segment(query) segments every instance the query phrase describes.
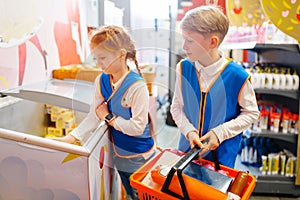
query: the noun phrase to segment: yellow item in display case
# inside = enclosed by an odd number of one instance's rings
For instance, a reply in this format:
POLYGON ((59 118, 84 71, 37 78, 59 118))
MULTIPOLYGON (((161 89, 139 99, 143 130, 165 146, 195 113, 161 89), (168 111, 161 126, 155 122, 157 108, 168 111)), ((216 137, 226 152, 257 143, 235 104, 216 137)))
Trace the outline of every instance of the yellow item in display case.
POLYGON ((56 122, 58 119, 59 118, 58 114, 50 114, 50 118, 52 122, 56 122))
POLYGON ((45 110, 48 116, 50 121, 48 126, 47 131, 46 137, 61 137, 70 133, 73 129, 77 127, 77 125, 75 119, 75 114, 73 110, 62 108, 57 106, 53 106, 48 104, 45 105, 45 110))
POLYGON ((47 133, 46 137, 60 137, 64 135, 63 129, 52 127, 48 127, 47 129, 47 133))

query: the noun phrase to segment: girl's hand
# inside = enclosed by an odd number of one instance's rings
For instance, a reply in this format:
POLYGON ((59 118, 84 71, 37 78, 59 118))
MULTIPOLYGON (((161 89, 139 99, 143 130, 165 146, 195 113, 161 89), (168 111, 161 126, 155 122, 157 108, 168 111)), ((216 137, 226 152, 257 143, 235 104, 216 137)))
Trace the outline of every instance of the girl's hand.
POLYGON ((109 114, 107 102, 105 102, 101 104, 96 108, 96 113, 99 118, 99 119, 104 120, 105 120, 105 116, 107 116, 109 114))
POLYGON ((67 135, 63 137, 59 137, 51 138, 52 139, 58 141, 72 144, 78 141, 77 140, 74 136, 73 136, 69 134, 70 135, 67 135))

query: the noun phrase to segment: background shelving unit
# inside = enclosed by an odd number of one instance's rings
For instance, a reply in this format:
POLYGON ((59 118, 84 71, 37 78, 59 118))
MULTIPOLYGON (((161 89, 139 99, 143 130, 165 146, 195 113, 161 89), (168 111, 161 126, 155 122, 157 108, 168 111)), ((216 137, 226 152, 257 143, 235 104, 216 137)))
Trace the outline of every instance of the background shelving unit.
MULTIPOLYGON (((288 177, 281 175, 263 175, 260 171, 258 167, 248 166, 242 164, 238 158, 236 167, 242 170, 248 171, 252 174, 256 176, 257 180, 256 186, 253 193, 274 194, 283 194, 287 195, 300 196, 300 147, 297 145, 300 144, 300 139, 297 134, 285 134, 281 132, 277 133, 269 131, 262 131, 258 132, 252 131, 249 137, 264 137, 271 138, 277 142, 281 146, 293 152, 297 156, 296 177, 288 177)), ((221 47, 224 49, 230 50, 230 56, 233 50, 248 50, 256 53, 257 58, 257 62, 268 63, 273 63, 288 66, 294 68, 300 75, 300 52, 298 44, 261 44, 254 42, 242 42, 240 43, 236 43, 226 44, 221 47)), ((279 90, 259 89, 255 89, 256 93, 270 98, 275 101, 282 101, 289 104, 295 112, 300 113, 299 109, 300 101, 299 88, 297 91, 279 90)))
POLYGON ((288 134, 280 132, 279 133, 275 133, 271 131, 259 131, 261 132, 256 131, 252 131, 250 135, 252 137, 267 137, 275 139, 277 139, 292 143, 296 143, 297 141, 298 135, 294 134, 290 134, 290 133, 288 134))
POLYGON ((234 50, 238 49, 245 50, 250 50, 259 53, 261 53, 265 51, 276 50, 281 50, 291 52, 295 52, 300 53, 300 50, 298 45, 296 44, 263 44, 255 42, 242 42, 238 43, 227 43, 223 45, 222 46, 223 49, 234 50))
POLYGON ((262 94, 279 95, 285 97, 291 98, 292 99, 299 100, 299 93, 300 95, 299 91, 295 91, 291 90, 290 91, 286 90, 279 90, 271 89, 273 90, 267 89, 255 89, 255 92, 258 93, 262 94))

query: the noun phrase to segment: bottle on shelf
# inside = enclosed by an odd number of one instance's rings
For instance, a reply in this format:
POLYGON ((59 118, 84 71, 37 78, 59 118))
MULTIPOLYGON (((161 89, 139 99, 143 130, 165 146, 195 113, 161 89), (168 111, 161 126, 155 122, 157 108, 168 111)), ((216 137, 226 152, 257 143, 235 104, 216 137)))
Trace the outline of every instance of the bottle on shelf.
POLYGON ((265 43, 272 43, 276 42, 274 40, 276 32, 276 28, 277 29, 275 25, 273 24, 271 20, 267 20, 265 23, 266 28, 265 31, 266 29, 265 34, 265 43))
POLYGON ((273 81, 273 74, 271 73, 271 69, 272 68, 268 67, 266 69, 265 75, 264 88, 268 89, 272 89, 273 81))
POLYGON ((292 76, 292 81, 293 79, 292 83, 293 82, 292 86, 293 85, 292 89, 294 90, 298 90, 299 86, 299 77, 296 71, 297 70, 295 70, 292 76))
POLYGON ((274 67, 276 68, 273 68, 272 77, 273 75, 272 84, 272 89, 280 89, 280 77, 278 68, 274 67))
POLYGON ((280 81, 279 85, 279 89, 284 90, 286 89, 286 81, 285 68, 282 68, 279 73, 279 83, 280 81))
POLYGON ((286 78, 286 89, 288 90, 292 90, 293 88, 293 78, 290 71, 290 68, 287 69, 286 78))

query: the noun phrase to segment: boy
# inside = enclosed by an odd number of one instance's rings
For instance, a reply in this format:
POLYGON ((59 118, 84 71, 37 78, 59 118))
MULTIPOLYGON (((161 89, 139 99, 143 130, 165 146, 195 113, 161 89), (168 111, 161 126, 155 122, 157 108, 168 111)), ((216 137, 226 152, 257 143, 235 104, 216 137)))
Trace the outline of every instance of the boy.
POLYGON ((197 145, 203 149, 200 156, 205 156, 204 158, 208 160, 215 161, 212 156, 217 155, 218 161, 222 164, 232 168, 234 167, 235 162, 243 132, 259 117, 259 112, 254 91, 250 81, 250 77, 242 67, 225 57, 223 52, 218 49, 228 31, 229 23, 228 19, 219 8, 212 6, 202 6, 187 12, 181 23, 181 28, 184 40, 183 47, 187 57, 177 64, 177 72, 174 95, 171 107, 171 114, 177 126, 182 133, 179 143, 179 150, 186 152, 192 147, 197 145))

